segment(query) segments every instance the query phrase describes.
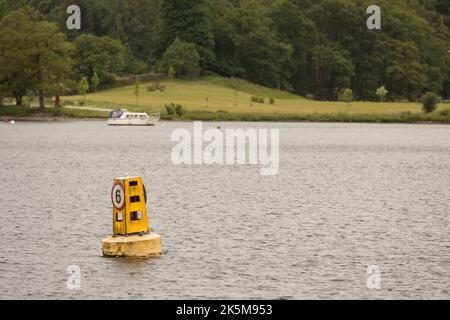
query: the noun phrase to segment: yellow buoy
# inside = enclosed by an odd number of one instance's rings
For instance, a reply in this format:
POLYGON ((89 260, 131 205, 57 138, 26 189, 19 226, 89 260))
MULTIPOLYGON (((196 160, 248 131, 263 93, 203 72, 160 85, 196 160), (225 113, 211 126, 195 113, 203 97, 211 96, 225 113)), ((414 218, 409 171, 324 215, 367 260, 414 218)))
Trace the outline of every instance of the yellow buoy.
POLYGON ((111 195, 113 206, 113 235, 107 238, 102 241, 103 255, 117 257, 153 257, 162 255, 162 248, 160 236, 150 231, 146 206, 147 202, 147 196, 144 184, 141 177, 128 177, 114 179, 111 195))

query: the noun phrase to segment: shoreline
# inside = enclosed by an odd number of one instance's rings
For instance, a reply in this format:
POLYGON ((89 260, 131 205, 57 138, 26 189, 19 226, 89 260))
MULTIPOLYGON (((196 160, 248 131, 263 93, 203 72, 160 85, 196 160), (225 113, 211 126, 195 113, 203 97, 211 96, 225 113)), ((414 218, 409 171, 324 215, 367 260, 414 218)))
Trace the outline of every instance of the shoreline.
POLYGON ((8 121, 23 122, 61 122, 82 121, 100 121, 103 119, 95 118, 78 118, 62 117, 40 116, 32 117, 34 116, 16 117, 0 116, 0 123, 7 123, 8 121))
MULTIPOLYGON (((343 123, 366 124, 401 124, 424 125, 450 125, 450 122, 442 121, 395 121, 394 119, 390 119, 375 121, 355 121, 356 119, 352 121, 347 121, 340 119, 331 119, 334 117, 330 117, 330 119, 314 120, 309 119, 297 120, 286 118, 282 120, 275 118, 271 119, 271 117, 264 117, 264 119, 237 119, 233 118, 229 119, 225 118, 219 119, 189 118, 173 118, 163 117, 160 122, 192 122, 196 121, 211 122, 237 122, 258 123, 262 122, 283 123, 343 123)), ((40 115, 36 116, 0 116, 0 124, 6 124, 10 121, 21 122, 42 123, 57 122, 63 123, 63 122, 86 121, 95 122, 106 121, 107 118, 91 117, 78 117, 56 116, 47 116, 40 115)))
MULTIPOLYGON (((332 113, 254 113, 238 112, 195 110, 186 110, 181 116, 170 115, 161 111, 161 120, 169 122, 175 121, 188 122, 193 121, 216 122, 269 122, 292 123, 395 123, 399 124, 403 123, 412 124, 450 124, 450 110, 445 109, 431 113, 413 112, 407 111, 401 112, 379 113, 358 113, 342 112, 332 113)), ((49 107, 43 110, 35 108, 10 106, 0 107, 0 122, 16 121, 27 122, 61 122, 78 120, 89 121, 106 121, 108 117, 108 113, 99 108, 93 109, 89 107, 65 107, 59 108, 49 107)), ((140 112, 151 112, 148 110, 141 110, 140 112)))

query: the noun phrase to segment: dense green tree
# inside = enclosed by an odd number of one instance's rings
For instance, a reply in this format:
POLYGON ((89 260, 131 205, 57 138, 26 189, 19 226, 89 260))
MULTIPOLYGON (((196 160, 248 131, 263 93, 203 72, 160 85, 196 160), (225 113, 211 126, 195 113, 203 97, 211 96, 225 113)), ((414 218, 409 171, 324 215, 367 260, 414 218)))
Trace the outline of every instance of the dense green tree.
POLYGON ((70 77, 72 62, 69 58, 69 54, 72 47, 55 24, 44 21, 39 21, 37 12, 28 7, 12 12, 0 21, 0 42, 1 50, 0 61, 2 82, 8 83, 9 90, 16 98, 17 104, 22 104, 22 97, 28 91, 36 92, 39 98, 39 108, 45 108, 45 96, 54 95, 59 96, 61 89, 70 77))
POLYGON ((128 37, 127 45, 131 50, 132 54, 137 58, 145 62, 154 62, 155 59, 151 56, 155 46, 156 28, 159 18, 161 0, 126 0, 130 12, 129 17, 124 24, 124 29, 128 37))
POLYGON ((440 23, 433 25, 421 15, 416 13, 426 12, 423 7, 415 11, 399 6, 392 6, 387 13, 384 22, 387 38, 385 41, 385 48, 387 49, 384 54, 386 60, 385 79, 394 86, 388 85, 391 89, 391 93, 395 96, 403 97, 415 100, 426 91, 441 91, 444 83, 448 79, 449 69, 449 61, 448 48, 450 48, 450 36, 447 29, 440 23))
POLYGON ((22 8, 26 6, 27 2, 26 0, 0 0, 0 19, 2 18, 11 12, 22 8))
POLYGON ((271 17, 273 21, 273 25, 279 38, 292 47, 291 63, 289 67, 289 72, 285 72, 286 80, 290 82, 293 89, 300 93, 307 94, 306 85, 308 81, 306 68, 310 49, 324 40, 323 35, 317 30, 316 26, 306 15, 304 11, 292 0, 277 0, 272 4, 271 11, 271 17))
POLYGON ((215 31, 217 55, 217 62, 213 70, 225 75, 241 77, 251 81, 269 86, 286 88, 290 87, 287 80, 292 73, 292 46, 280 40, 273 28, 273 22, 269 15, 269 9, 257 0, 242 0, 235 3, 224 1, 215 2, 215 31))
POLYGON ((329 45, 318 45, 311 50, 311 59, 309 63, 311 70, 311 89, 317 99, 336 100, 338 96, 338 92, 343 88, 347 88, 350 84, 351 79, 354 74, 354 66, 353 64, 346 55, 345 51, 340 50, 333 46, 329 45))
POLYGON ((181 77, 191 77, 198 76, 200 69, 200 56, 195 45, 194 44, 182 41, 180 39, 176 38, 174 42, 166 51, 163 56, 163 71, 168 73, 172 70, 174 70, 176 76, 181 77))
POLYGON ((39 104, 40 108, 45 108, 45 102, 44 98, 50 94, 55 95, 59 98, 65 85, 70 79, 70 75, 72 67, 72 60, 68 57, 72 48, 71 44, 67 42, 63 33, 59 32, 59 28, 55 24, 44 21, 37 24, 30 44, 32 45, 31 58, 33 62, 33 69, 36 70, 36 87, 39 98, 39 104))
POLYGON ((31 66, 32 62, 29 55, 30 45, 28 38, 24 36, 33 33, 34 24, 37 19, 37 13, 28 8, 18 11, 12 11, 1 19, 0 24, 0 82, 3 88, 3 92, 15 97, 17 106, 23 104, 22 98, 31 87, 36 86, 33 82, 33 72, 31 66))
POLYGON ((125 62, 125 54, 126 50, 124 46, 118 41, 106 36, 102 37, 98 37, 86 34, 77 38, 74 43, 75 47, 74 56, 76 73, 79 79, 84 76, 88 79, 90 91, 93 89, 92 83, 92 79, 95 73, 98 75, 100 85, 105 84, 112 83, 115 79, 118 73, 124 68, 125 62))
POLYGON ((211 26, 210 3, 206 0, 162 0, 160 12, 158 29, 155 38, 155 53, 161 56, 173 42, 178 38, 183 41, 195 44, 200 55, 202 68, 206 69, 211 65, 215 58, 214 47, 214 39, 211 26))
POLYGON ((387 60, 387 67, 385 73, 387 84, 391 89, 391 94, 396 95, 399 97, 407 97, 412 100, 415 100, 425 88, 427 86, 426 67, 427 66, 420 61, 420 50, 414 42, 402 42, 398 40, 390 40, 388 48, 389 56, 387 60))

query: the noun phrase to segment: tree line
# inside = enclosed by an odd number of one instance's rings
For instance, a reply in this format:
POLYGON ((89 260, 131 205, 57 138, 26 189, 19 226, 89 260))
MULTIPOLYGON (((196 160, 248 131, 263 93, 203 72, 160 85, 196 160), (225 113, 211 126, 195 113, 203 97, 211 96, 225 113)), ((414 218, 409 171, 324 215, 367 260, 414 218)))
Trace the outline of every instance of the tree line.
POLYGON ((160 72, 177 77, 194 77, 205 74, 217 74, 228 77, 236 77, 267 86, 286 90, 320 100, 338 100, 347 89, 351 89, 354 99, 371 101, 380 99, 376 89, 386 88, 387 100, 407 99, 415 101, 427 92, 435 92, 445 98, 450 96, 450 0, 379 0, 378 4, 382 10, 382 30, 368 30, 366 26, 367 7, 374 3, 370 0, 76 0, 0 0, 0 96, 14 96, 20 105, 22 97, 32 94, 39 96, 42 103, 45 96, 77 92, 81 81, 88 84, 88 92, 113 85, 118 76, 154 72, 160 72), (66 29, 66 8, 75 3, 82 8, 82 29, 77 31, 66 29))

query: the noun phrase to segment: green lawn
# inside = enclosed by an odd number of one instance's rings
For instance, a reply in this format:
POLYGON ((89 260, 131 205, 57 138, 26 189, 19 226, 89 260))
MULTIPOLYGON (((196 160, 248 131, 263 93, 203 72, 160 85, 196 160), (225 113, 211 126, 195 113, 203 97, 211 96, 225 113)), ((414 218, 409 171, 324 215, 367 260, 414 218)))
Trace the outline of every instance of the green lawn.
MULTIPOLYGON (((76 106, 83 101, 85 107, 80 109, 64 109, 47 108, 45 114, 52 116, 57 116, 79 118, 106 118, 108 113, 95 110, 95 108, 108 109, 125 108, 131 111, 156 112, 161 112, 162 119, 171 120, 266 121, 320 121, 359 122, 429 122, 450 123, 450 104, 441 104, 436 112, 429 114, 422 113, 422 106, 418 103, 389 103, 355 102, 350 104, 339 102, 324 102, 308 100, 300 96, 290 93, 260 86, 241 80, 210 76, 194 80, 174 80, 161 82, 165 87, 164 91, 149 92, 145 89, 150 83, 143 83, 140 90, 139 105, 136 107, 135 86, 125 86, 86 95, 86 102, 82 96, 69 96, 63 97, 63 103, 76 106), (181 104, 185 111, 182 117, 171 116, 166 114, 165 105, 170 103, 181 104), (251 102, 251 96, 265 97, 265 104, 251 102), (276 99, 273 105, 269 103, 269 98, 276 99)), ((1 107, 0 116, 10 116, 15 117, 34 116, 38 111, 21 107, 1 107)))
MULTIPOLYGON (((136 107, 136 98, 134 94, 135 86, 127 86, 94 93, 87 95, 87 105, 108 108, 122 106, 131 110, 140 110, 149 112, 156 111, 164 111, 164 105, 173 102, 181 105, 189 111, 203 111, 216 112, 220 110, 230 113, 245 114, 274 115, 335 114, 339 113, 358 114, 385 114, 405 112, 421 112, 421 104, 415 103, 383 103, 355 102, 350 104, 339 102, 328 102, 312 101, 293 94, 259 86, 240 80, 235 80, 218 77, 205 77, 198 80, 184 80, 166 81, 161 83, 166 87, 164 92, 148 92, 145 88, 148 84, 141 84, 139 103, 139 108, 136 107), (250 102, 252 94, 266 98, 265 104, 250 102), (269 97, 275 98, 275 105, 269 104, 269 97)), ((80 101, 84 98, 80 96, 64 97, 64 100, 73 101, 80 101)))

